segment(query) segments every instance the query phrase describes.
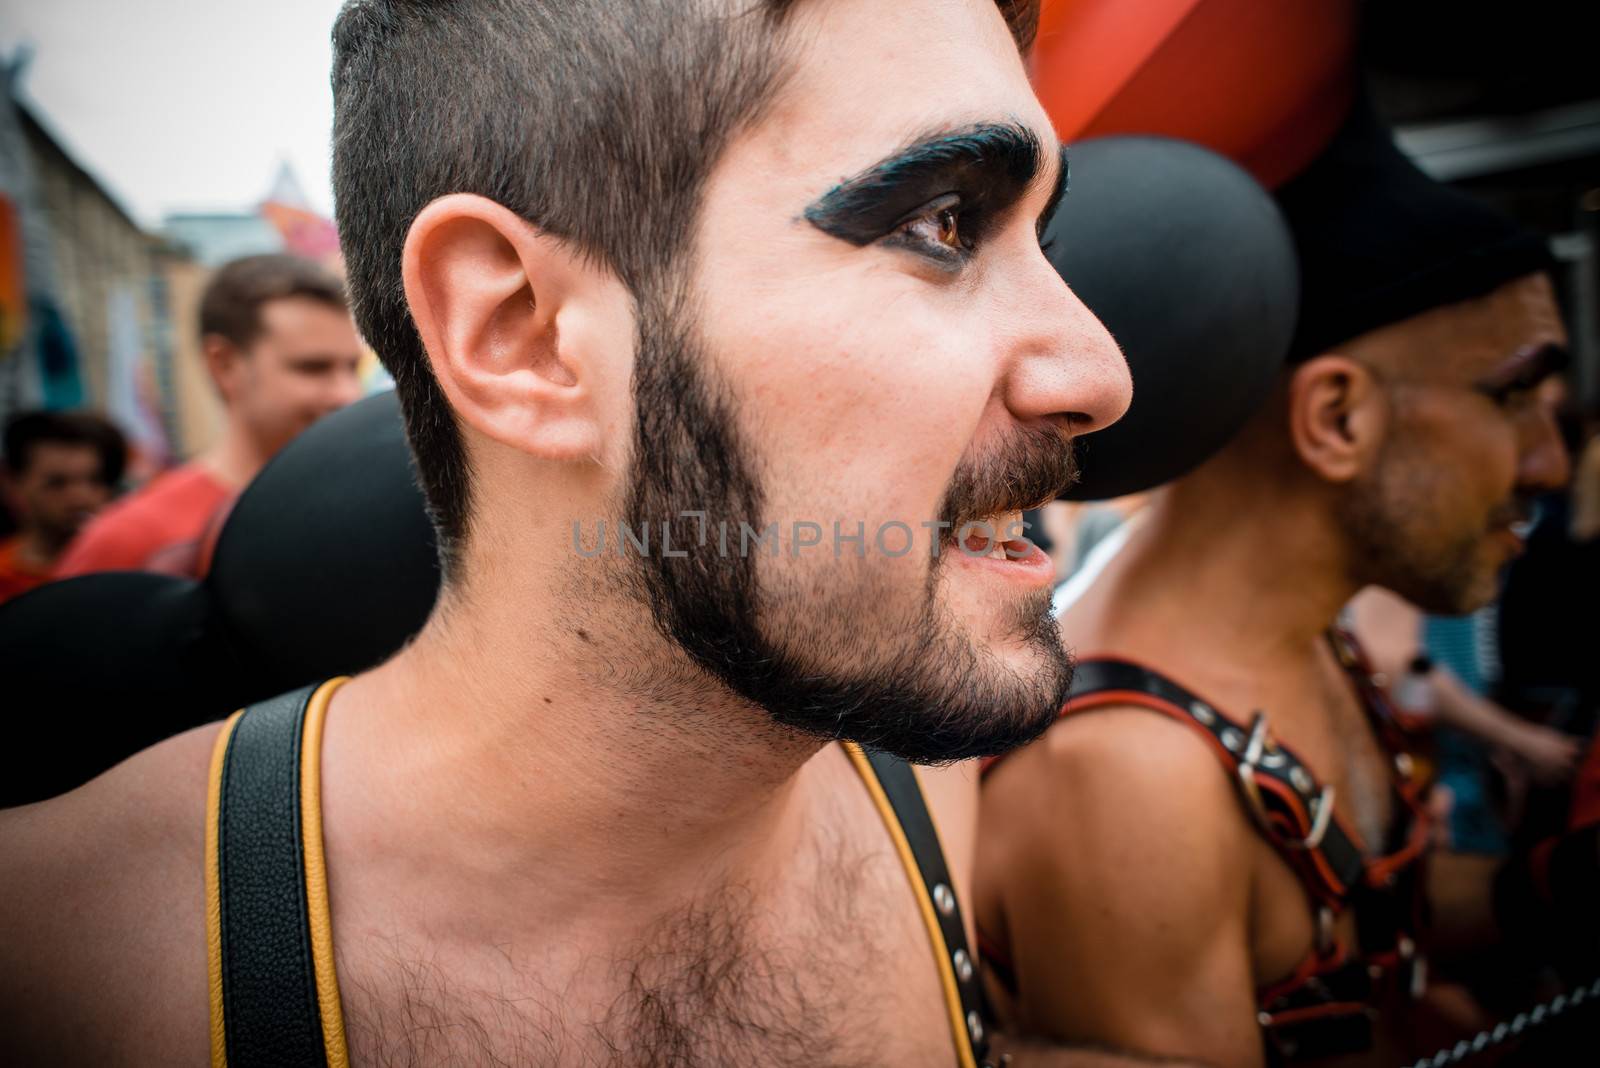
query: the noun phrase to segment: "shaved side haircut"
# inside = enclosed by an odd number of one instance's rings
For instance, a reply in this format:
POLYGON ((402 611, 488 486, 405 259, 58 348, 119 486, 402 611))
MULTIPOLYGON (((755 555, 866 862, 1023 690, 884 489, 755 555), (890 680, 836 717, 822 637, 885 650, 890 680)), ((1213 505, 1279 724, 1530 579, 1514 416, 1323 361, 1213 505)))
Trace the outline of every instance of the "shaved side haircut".
MULTIPOLYGON (((788 52, 783 30, 797 0, 630 0, 350 0, 333 28, 335 117, 333 171, 337 218, 358 324, 394 378, 447 578, 455 571, 470 522, 471 475, 460 431, 431 370, 405 301, 400 266, 405 237, 416 215, 431 201, 449 193, 480 194, 606 264, 638 299, 661 291, 685 254, 707 178, 732 136, 756 121, 783 81, 788 52)), ((1021 50, 1027 50, 1037 25, 1037 0, 996 0, 1021 50)))

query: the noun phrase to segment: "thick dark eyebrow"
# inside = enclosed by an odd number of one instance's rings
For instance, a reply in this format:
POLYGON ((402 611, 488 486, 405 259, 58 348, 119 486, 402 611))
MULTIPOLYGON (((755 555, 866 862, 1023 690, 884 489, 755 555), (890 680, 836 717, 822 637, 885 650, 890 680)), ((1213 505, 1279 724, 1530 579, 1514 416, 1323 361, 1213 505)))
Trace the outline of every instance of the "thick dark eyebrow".
MULTIPOLYGON (((804 210, 805 219, 825 233, 861 247, 886 235, 913 211, 945 193, 960 193, 964 205, 994 216, 1019 201, 1044 164, 1041 141, 1030 127, 1015 123, 985 123, 923 137, 829 189, 804 210)), ((1051 204, 1064 188, 1066 170, 1063 166, 1051 204)))
POLYGON ((1524 347, 1502 362, 1492 371, 1476 383, 1476 389, 1492 396, 1533 388, 1549 377, 1565 369, 1570 362, 1570 354, 1567 349, 1553 342, 1524 347))

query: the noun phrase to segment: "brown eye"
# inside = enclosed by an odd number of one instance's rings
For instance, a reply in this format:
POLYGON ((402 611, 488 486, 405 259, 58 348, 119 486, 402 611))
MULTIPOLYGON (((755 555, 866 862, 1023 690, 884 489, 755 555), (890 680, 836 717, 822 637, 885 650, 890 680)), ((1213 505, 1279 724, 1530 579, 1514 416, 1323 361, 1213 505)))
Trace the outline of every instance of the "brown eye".
POLYGON ((960 262, 973 252, 976 242, 972 233, 972 220, 968 212, 964 211, 960 195, 948 194, 924 206, 900 223, 896 232, 904 242, 921 251, 950 263, 960 262))

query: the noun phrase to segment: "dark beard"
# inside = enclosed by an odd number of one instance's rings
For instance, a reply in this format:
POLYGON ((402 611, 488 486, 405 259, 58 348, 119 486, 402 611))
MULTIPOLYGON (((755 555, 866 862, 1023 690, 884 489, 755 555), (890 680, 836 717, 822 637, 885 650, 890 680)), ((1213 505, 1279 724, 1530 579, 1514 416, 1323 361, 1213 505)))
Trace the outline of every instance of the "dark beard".
MULTIPOLYGON (((679 513, 703 510, 715 526, 719 519, 759 521, 765 498, 755 461, 738 433, 730 395, 706 373, 712 364, 695 338, 691 316, 666 301, 642 300, 635 376, 636 434, 626 517, 633 530, 670 528, 672 545, 691 548, 684 557, 642 552, 631 560, 633 584, 649 606, 657 628, 732 692, 766 710, 777 724, 816 737, 854 741, 920 763, 951 761, 1008 751, 1037 737, 1051 724, 1067 696, 1073 669, 1050 610, 1048 588, 1019 603, 1012 632, 1042 656, 1039 669, 1022 678, 979 647, 939 607, 935 595, 940 563, 930 570, 920 607, 895 621, 874 618, 871 590, 854 591, 852 603, 872 624, 865 634, 849 632, 849 620, 841 620, 836 642, 860 645, 860 654, 846 668, 830 667, 817 655, 817 635, 827 633, 823 598, 797 590, 764 588, 756 573, 758 553, 722 555, 708 548, 695 549, 702 531, 700 520, 679 513)), ((962 468, 941 508, 945 520, 965 520, 1054 498, 1068 484, 1074 471, 1070 443, 1057 433, 1021 435, 1006 455, 962 468)))
POLYGON ((1494 594, 1493 576, 1484 576, 1479 551, 1486 529, 1469 531, 1443 545, 1423 527, 1435 513, 1429 501, 1430 471, 1419 477, 1396 464, 1404 462, 1389 455, 1391 447, 1387 442, 1373 477, 1353 486, 1340 504, 1339 518, 1357 570, 1356 583, 1387 588, 1429 615, 1460 616, 1482 607, 1494 594))

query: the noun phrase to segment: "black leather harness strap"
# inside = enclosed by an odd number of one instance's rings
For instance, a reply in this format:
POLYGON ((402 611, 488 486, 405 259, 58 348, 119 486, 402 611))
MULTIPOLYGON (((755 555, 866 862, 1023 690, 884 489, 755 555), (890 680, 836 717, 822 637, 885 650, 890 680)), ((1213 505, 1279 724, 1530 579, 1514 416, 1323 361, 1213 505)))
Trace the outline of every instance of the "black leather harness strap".
POLYGON ((982 1063, 988 1052, 988 1016, 977 969, 977 962, 968 943, 961 909, 939 839, 911 764, 881 751, 864 750, 865 756, 884 793, 906 839, 928 898, 932 903, 955 983, 974 1060, 982 1063))
POLYGON ((1417 929, 1418 875, 1415 862, 1427 831, 1415 808, 1409 761, 1395 726, 1387 721, 1388 703, 1362 669, 1364 663, 1352 639, 1329 637, 1342 666, 1351 674, 1378 739, 1394 758, 1396 796, 1411 818, 1398 821, 1411 829, 1400 836, 1396 853, 1369 858, 1332 810, 1333 794, 1290 749, 1269 739, 1265 717, 1258 713, 1250 725, 1242 724, 1163 675, 1130 661, 1102 659, 1080 661, 1064 715, 1108 706, 1133 705, 1155 710, 1198 729, 1229 773, 1240 800, 1266 840, 1297 875, 1316 909, 1316 946, 1290 979, 1257 991, 1269 1065, 1295 1060, 1357 1053, 1372 1048, 1375 1008, 1387 990, 1398 988, 1417 996, 1424 971, 1410 932, 1417 929), (1356 915, 1359 953, 1353 954, 1333 933, 1334 916, 1348 909, 1356 915))
POLYGON ((1236 722, 1173 681, 1136 663, 1104 659, 1081 661, 1075 673, 1068 710, 1080 710, 1129 697, 1145 705, 1153 697, 1165 713, 1196 724, 1211 740, 1218 754, 1235 771, 1234 784, 1245 807, 1269 842, 1284 856, 1317 902, 1338 906, 1363 877, 1367 858, 1334 816, 1332 791, 1320 784, 1294 752, 1266 738, 1263 717, 1250 726, 1236 722))
MULTIPOLYGON (((341 1018, 320 1004, 308 867, 322 871, 319 828, 312 826, 317 852, 308 866, 302 776, 308 705, 316 725, 327 698, 313 705, 315 686, 250 706, 231 721, 220 738, 213 773, 208 833, 211 849, 208 889, 212 948, 213 1068, 329 1068, 330 1061, 344 1062, 341 1018), (334 1031, 331 1047, 323 1023, 331 1018, 334 1031)), ((987 1050, 986 1018, 974 959, 967 943, 960 908, 937 834, 912 768, 899 758, 849 747, 893 832, 942 959, 938 963, 963 1066, 981 1061, 987 1050)), ((315 805, 315 790, 304 803, 315 805)), ((331 966, 331 948, 322 949, 331 966)))
POLYGON ((221 1005, 227 1068, 326 1068, 327 1062, 308 914, 301 808, 301 744, 306 707, 316 688, 309 687, 252 706, 235 719, 223 754, 215 825, 217 909, 219 913, 221 1005))

